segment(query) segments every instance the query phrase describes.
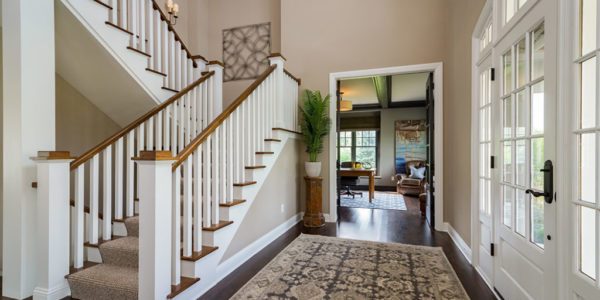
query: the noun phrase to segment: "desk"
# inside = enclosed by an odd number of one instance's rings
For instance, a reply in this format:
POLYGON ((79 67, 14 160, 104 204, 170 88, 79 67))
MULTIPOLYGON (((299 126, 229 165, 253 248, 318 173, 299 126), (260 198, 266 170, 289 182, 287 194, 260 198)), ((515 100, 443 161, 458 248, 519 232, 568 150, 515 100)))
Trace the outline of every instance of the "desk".
POLYGON ((369 203, 370 201, 371 203, 374 198, 375 190, 374 180, 375 174, 375 169, 365 169, 345 168, 340 168, 340 176, 368 176, 369 178, 369 203))

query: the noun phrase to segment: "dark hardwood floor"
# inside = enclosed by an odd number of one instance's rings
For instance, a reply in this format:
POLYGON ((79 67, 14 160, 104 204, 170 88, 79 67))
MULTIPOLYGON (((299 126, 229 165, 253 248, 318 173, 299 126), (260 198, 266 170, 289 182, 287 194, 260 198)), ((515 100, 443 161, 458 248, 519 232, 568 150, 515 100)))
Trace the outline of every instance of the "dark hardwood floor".
POLYGON ((476 271, 469 263, 455 245, 447 233, 432 230, 424 219, 420 217, 418 199, 411 197, 405 197, 408 211, 338 207, 338 223, 329 223, 324 227, 317 229, 304 228, 301 222, 299 223, 251 258, 205 294, 199 299, 226 299, 230 297, 255 275, 271 260, 300 234, 315 234, 363 240, 404 243, 409 244, 441 247, 455 270, 460 280, 471 299, 495 299, 494 295, 476 271))

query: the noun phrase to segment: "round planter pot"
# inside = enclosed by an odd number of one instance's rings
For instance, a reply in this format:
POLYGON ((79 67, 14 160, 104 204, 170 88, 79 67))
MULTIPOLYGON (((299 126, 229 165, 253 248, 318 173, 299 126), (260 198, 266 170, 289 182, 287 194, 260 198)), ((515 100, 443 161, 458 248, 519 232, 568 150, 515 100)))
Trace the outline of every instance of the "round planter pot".
POLYGON ((307 174, 308 177, 319 177, 321 172, 321 162, 305 162, 305 170, 307 174))

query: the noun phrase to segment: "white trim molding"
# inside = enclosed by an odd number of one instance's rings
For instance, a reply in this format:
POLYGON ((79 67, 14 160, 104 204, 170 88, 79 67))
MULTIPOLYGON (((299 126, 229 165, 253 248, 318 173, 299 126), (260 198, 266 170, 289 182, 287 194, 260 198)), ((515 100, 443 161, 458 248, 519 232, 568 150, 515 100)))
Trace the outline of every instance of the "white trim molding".
POLYGON ((446 222, 444 225, 446 231, 449 235, 454 243, 458 248, 460 251, 470 264, 472 263, 472 251, 471 249, 456 230, 452 227, 452 225, 446 222))
MULTIPOLYGON (((329 94, 332 95, 331 99, 331 103, 335 104, 336 98, 336 84, 337 80, 350 78, 363 77, 381 76, 425 72, 433 72, 434 76, 434 120, 435 124, 434 139, 435 147, 434 152, 436 173, 434 177, 435 195, 435 229, 443 231, 444 223, 443 219, 444 207, 443 196, 444 194, 443 183, 444 166, 443 161, 443 62, 437 62, 434 63, 392 67, 330 73, 329 94)), ((329 193, 329 215, 328 222, 335 222, 337 219, 336 199, 337 201, 336 188, 336 167, 336 142, 329 141, 329 175, 329 193)), ((332 120, 332 124, 329 136, 334 139, 336 135, 336 105, 330 105, 329 115, 332 120)))

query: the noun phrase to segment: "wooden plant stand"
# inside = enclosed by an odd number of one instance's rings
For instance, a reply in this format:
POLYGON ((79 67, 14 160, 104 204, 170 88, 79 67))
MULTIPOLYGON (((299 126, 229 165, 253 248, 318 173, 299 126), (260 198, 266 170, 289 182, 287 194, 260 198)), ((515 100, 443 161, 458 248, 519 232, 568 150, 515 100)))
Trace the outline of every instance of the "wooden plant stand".
POLYGON ((322 211, 322 177, 304 177, 305 179, 307 191, 306 202, 306 210, 303 219, 305 227, 321 227, 325 225, 325 220, 322 211))

